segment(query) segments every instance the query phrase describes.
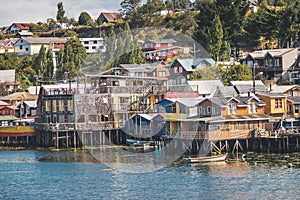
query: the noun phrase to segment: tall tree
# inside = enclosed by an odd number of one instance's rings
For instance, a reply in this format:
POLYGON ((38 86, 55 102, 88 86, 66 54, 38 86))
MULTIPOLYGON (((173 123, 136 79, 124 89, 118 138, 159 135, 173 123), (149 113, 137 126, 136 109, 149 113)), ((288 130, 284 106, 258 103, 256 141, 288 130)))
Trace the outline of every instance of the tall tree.
POLYGON ((209 32, 210 37, 209 46, 209 51, 211 55, 214 59, 218 61, 220 57, 221 48, 222 48, 223 35, 223 31, 222 26, 219 15, 215 15, 215 16, 212 22, 213 22, 214 26, 212 28, 209 32))
POLYGON ((40 79, 47 81, 52 80, 53 76, 53 70, 54 66, 53 64, 52 53, 50 49, 47 50, 44 46, 45 45, 42 45, 38 55, 35 58, 33 62, 33 68, 40 79))
POLYGON ((141 3, 141 0, 123 0, 120 4, 121 8, 120 10, 124 17, 128 19, 128 18, 132 13, 132 12, 138 8, 141 3))
POLYGON ((65 12, 63 5, 62 1, 61 3, 60 1, 57 5, 58 10, 57 11, 57 16, 56 17, 57 21, 62 22, 60 21, 64 18, 65 12))
POLYGON ((81 65, 83 61, 86 57, 86 51, 85 47, 81 44, 78 38, 70 38, 66 43, 64 49, 60 50, 58 57, 57 78, 65 78, 65 73, 67 72, 71 78, 72 77, 73 77, 77 75, 77 74, 80 70, 81 65))
POLYGON ((94 22, 90 15, 86 12, 81 12, 80 17, 79 15, 79 19, 78 21, 79 25, 93 26, 94 24, 94 22))
POLYGON ((300 5, 299 1, 291 1, 288 5, 288 6, 283 9, 279 11, 279 28, 278 32, 279 40, 279 46, 282 47, 289 47, 298 46, 297 42, 299 42, 300 32, 300 5))

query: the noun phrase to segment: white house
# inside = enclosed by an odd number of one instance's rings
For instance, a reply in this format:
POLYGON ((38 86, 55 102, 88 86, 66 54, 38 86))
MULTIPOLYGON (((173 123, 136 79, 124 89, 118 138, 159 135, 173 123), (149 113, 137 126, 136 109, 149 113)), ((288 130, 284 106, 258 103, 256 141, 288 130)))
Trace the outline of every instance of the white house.
POLYGON ((104 44, 104 40, 101 36, 100 38, 79 38, 79 39, 81 43, 86 49, 86 53, 90 53, 105 52, 106 50, 106 48, 104 44))
POLYGON ((36 38, 32 37, 25 37, 27 38, 21 37, 14 45, 14 49, 15 53, 19 56, 27 55, 31 55, 38 54, 43 44, 45 49, 50 49, 55 52, 64 47, 65 42, 66 44, 66 39, 61 38, 49 37, 40 37, 36 38))

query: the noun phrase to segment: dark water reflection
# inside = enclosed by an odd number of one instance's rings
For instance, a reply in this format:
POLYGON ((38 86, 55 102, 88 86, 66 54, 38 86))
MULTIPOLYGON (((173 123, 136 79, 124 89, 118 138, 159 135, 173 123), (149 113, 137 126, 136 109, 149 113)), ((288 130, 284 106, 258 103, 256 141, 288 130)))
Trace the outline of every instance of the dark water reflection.
MULTIPOLYGON (((175 163, 168 167, 162 168, 156 171, 144 173, 125 173, 110 168, 102 164, 85 151, 0 151, 0 183, 3 189, 0 192, 1 199, 295 199, 299 198, 300 193, 299 188, 300 169, 298 164, 299 154, 285 154, 281 155, 277 154, 259 154, 249 153, 247 162, 238 161, 232 156, 228 162, 214 163, 195 165, 175 163), (293 167, 289 168, 287 164, 293 162, 293 167)), ((133 163, 133 165, 138 165, 138 163, 133 163)))

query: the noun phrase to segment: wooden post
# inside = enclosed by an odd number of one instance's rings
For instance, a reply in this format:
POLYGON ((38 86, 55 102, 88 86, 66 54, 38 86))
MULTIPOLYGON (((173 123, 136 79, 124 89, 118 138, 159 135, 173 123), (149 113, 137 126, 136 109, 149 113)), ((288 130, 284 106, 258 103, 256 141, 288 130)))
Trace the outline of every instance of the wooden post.
POLYGON ((296 135, 296 150, 299 150, 299 142, 298 139, 299 139, 296 135))
POLYGON ((287 152, 289 152, 289 136, 287 136, 287 152))
POLYGON ((69 147, 68 142, 69 144, 68 135, 69 135, 67 130, 66 135, 66 147, 67 149, 69 147))
POLYGON ((56 131, 56 147, 58 150, 59 146, 59 142, 58 135, 58 131, 56 131))

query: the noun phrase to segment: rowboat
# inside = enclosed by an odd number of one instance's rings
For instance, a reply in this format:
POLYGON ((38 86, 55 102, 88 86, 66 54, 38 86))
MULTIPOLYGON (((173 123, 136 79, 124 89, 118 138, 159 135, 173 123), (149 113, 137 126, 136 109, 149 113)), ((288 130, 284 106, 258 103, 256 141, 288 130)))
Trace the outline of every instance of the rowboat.
POLYGON ((135 140, 133 139, 127 139, 126 141, 129 146, 133 147, 137 147, 150 148, 152 146, 154 146, 154 142, 152 141, 135 140))
POLYGON ((198 157, 194 157, 184 158, 184 162, 191 163, 209 162, 214 162, 225 161, 227 156, 227 154, 221 154, 217 155, 209 156, 198 157))

